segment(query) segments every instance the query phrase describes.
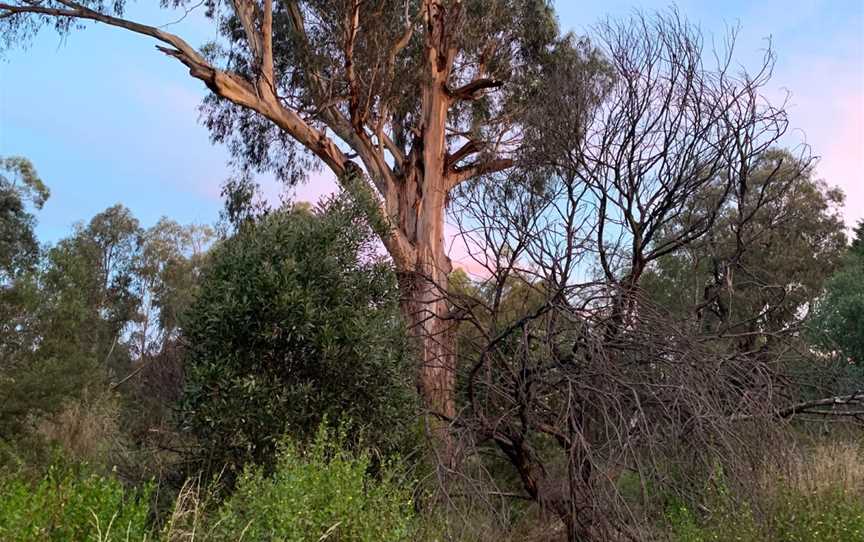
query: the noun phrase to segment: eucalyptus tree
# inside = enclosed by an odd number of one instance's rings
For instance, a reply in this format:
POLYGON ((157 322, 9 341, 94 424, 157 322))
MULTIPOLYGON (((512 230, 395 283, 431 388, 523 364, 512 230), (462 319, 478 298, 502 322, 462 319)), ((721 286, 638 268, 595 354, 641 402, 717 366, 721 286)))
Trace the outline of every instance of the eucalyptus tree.
MULTIPOLYGON (((823 295, 817 302, 811 323, 810 336, 814 343, 824 351, 838 354, 844 365, 854 364, 860 373, 860 368, 864 363, 864 221, 859 221, 853 232, 853 238, 838 269, 827 279, 823 295)), ((860 385, 860 377, 856 384, 860 385)))
POLYGON ((22 157, 0 158, 0 357, 8 362, 15 353, 28 349, 33 342, 32 327, 32 309, 37 300, 35 281, 33 275, 40 256, 40 249, 35 233, 36 218, 34 213, 41 209, 49 196, 49 190, 40 178, 30 161, 22 157))
MULTIPOLYGON (((140 233, 139 223, 124 206, 115 205, 94 216, 89 222, 76 224, 72 233, 49 249, 41 251, 35 270, 16 281, 15 286, 21 288, 19 302, 12 328, 2 327, 0 367, 0 439, 12 442, 20 441, 35 421, 58 412, 70 400, 79 399, 90 391, 101 389, 109 369, 128 365, 129 359, 122 335, 133 318, 139 302, 132 288, 134 267, 140 233)), ((0 303, 4 314, 8 308, 0 303)))
MULTIPOLYGON (((829 276, 840 266, 846 245, 842 213, 843 193, 818 179, 812 166, 802 162, 788 151, 774 149, 761 155, 755 160, 748 179, 748 190, 740 197, 729 198, 718 211, 716 221, 701 239, 689 244, 685 249, 660 258, 646 273, 642 286, 663 307, 681 317, 690 316, 693 326, 724 336, 744 350, 752 352, 757 349, 756 340, 760 334, 789 333, 803 324, 829 276)), ((674 232, 682 226, 674 223, 667 231, 674 232)), ((720 187, 712 186, 709 191, 719 191, 720 187)), ((662 232, 661 243, 669 232, 662 232)))
POLYGON ((50 195, 50 191, 40 178, 31 162, 23 157, 0 158, 0 286, 6 286, 15 277, 33 266, 37 258, 39 249, 34 230, 35 220, 33 212, 41 209, 50 195))
POLYGON ((97 214, 86 223, 78 223, 70 236, 61 240, 47 252, 40 286, 43 299, 40 310, 42 333, 40 348, 42 354, 58 357, 79 355, 88 358, 93 364, 108 363, 124 364, 127 360, 122 345, 125 331, 136 316, 141 301, 135 288, 135 267, 138 256, 142 232, 139 222, 128 208, 118 203, 97 214))
POLYGON ((194 297, 200 270, 207 258, 207 249, 211 244, 215 234, 210 227, 192 224, 183 225, 164 217, 152 227, 142 232, 140 243, 134 262, 134 290, 139 300, 139 306, 130 333, 129 342, 133 355, 141 360, 157 355, 179 338, 179 317, 191 304, 194 297))
MULTIPOLYGON (((549 66, 560 68, 562 58, 579 65, 591 56, 585 45, 559 33, 552 8, 546 0, 238 0, 222 3, 204 0, 205 11, 221 38, 199 50, 165 28, 125 18, 125 1, 81 0, 4 0, 0 5, 0 30, 7 44, 19 43, 47 26, 63 34, 95 21, 154 39, 160 52, 180 62, 213 92, 204 100, 204 121, 216 141, 227 142, 237 164, 246 171, 268 171, 296 183, 311 164, 324 164, 342 185, 355 193, 373 190, 375 207, 387 224, 380 237, 399 273, 403 313, 420 349, 418 385, 428 407, 448 417, 455 413, 453 336, 448 323, 447 280, 451 267, 444 243, 444 213, 450 190, 466 181, 511 167, 519 147, 530 100, 542 97, 549 66)), ((190 0, 161 0, 162 7, 189 9, 199 6, 190 0)))

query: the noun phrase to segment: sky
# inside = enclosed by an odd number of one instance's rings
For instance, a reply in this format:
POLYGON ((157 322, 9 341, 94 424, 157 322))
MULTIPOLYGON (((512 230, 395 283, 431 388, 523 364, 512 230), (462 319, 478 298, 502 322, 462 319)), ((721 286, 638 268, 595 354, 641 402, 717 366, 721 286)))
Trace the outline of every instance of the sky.
MULTIPOLYGON (((128 206, 146 227, 165 215, 183 223, 214 223, 221 207, 220 185, 231 173, 225 148, 210 144, 208 131, 199 122, 198 105, 208 90, 180 64, 158 52, 149 38, 99 24, 63 38, 46 30, 27 46, 6 52, 0 60, 0 156, 19 155, 30 158, 53 195, 39 215, 39 238, 52 242, 68 234, 72 225, 118 202, 128 206)), ((849 225, 864 217, 864 0, 777 0, 749 1, 683 0, 677 3, 680 12, 710 36, 718 38, 731 26, 740 26, 737 60, 745 67, 755 68, 770 38, 778 57, 774 75, 766 91, 774 101, 791 92, 788 108, 792 128, 782 143, 790 147, 805 142, 819 158, 817 174, 830 185, 840 186, 847 194, 845 216, 849 225)), ((604 0, 556 1, 561 28, 590 37, 592 26, 604 18, 627 16, 636 8, 649 11, 669 7, 669 1, 604 0)), ((216 38, 214 26, 195 12, 169 29, 196 46, 216 38)), ((156 9, 155 3, 129 6, 128 17, 156 26, 175 21, 183 14, 156 9)), ((331 179, 321 173, 297 189, 296 199, 313 201, 336 187, 331 179)), ((263 178, 266 193, 273 198, 281 188, 263 178)))

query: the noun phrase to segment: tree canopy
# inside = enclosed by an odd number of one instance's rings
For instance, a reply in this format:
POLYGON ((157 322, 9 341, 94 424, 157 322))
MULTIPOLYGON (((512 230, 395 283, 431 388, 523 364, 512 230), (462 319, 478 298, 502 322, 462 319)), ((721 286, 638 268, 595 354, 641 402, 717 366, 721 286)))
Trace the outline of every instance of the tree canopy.
POLYGON ((40 178, 29 160, 19 157, 0 158, 0 285, 7 286, 11 279, 32 268, 37 258, 39 248, 34 231, 35 218, 32 212, 40 210, 50 195, 50 191, 40 178))
POLYGON ((860 222, 854 231, 854 236, 840 267, 826 282, 824 295, 817 302, 814 316, 811 326, 811 333, 818 345, 826 352, 838 352, 844 361, 861 366, 864 362, 864 222, 860 222))

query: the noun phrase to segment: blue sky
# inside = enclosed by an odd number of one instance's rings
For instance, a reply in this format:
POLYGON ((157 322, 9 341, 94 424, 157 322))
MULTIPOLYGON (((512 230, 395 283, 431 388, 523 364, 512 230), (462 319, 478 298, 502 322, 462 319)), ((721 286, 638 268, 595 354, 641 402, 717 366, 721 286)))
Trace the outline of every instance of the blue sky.
MULTIPOLYGON (((0 155, 24 155, 32 160, 53 194, 40 216, 39 235, 49 242, 67 234, 71 225, 121 201, 147 226, 165 215, 183 222, 214 222, 220 209, 219 186, 229 174, 225 149, 210 144, 207 130, 198 123, 197 105, 207 91, 201 83, 190 78, 182 65, 156 51, 152 40, 128 32, 93 24, 84 31, 73 33, 62 41, 52 32, 41 33, 28 48, 9 51, 0 62, 0 155)), ((850 223, 864 216, 864 4, 861 0, 739 1, 689 1, 677 2, 680 11, 709 34, 717 35, 730 25, 741 25, 737 57, 744 66, 754 66, 771 35, 779 59, 768 93, 779 98, 788 89, 792 94, 789 110, 794 131, 786 138, 788 146, 806 141, 821 158, 818 175, 848 192, 846 215, 850 223)), ((669 2, 635 1, 557 1, 561 27, 590 36, 590 27, 605 16, 625 16, 634 8, 650 10, 668 7, 669 2)), ((215 30, 206 20, 194 14, 170 28, 196 46, 215 37, 215 30)), ((130 6, 129 17, 156 26, 175 20, 179 15, 142 4, 130 6)), ((314 178, 312 184, 298 189, 299 199, 314 199, 334 186, 327 178, 314 178)), ((279 189, 269 184, 271 195, 279 189)))

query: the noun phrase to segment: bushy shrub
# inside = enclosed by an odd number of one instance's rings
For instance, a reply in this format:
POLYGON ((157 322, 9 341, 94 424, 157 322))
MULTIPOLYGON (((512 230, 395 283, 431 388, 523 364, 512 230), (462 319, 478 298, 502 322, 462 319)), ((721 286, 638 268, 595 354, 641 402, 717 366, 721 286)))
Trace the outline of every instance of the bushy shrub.
POLYGON ((388 466, 378 470, 375 477, 369 476, 370 458, 367 452, 346 452, 344 432, 334 432, 322 426, 310 447, 301 448, 291 443, 282 443, 274 473, 268 476, 261 468, 247 468, 239 479, 235 490, 208 522, 213 526, 207 540, 229 541, 238 540, 300 542, 326 540, 337 540, 343 542, 367 542, 411 540, 415 522, 410 486, 401 486, 394 470, 388 466))
POLYGON ((43 478, 34 482, 21 475, 8 475, 0 479, 0 540, 25 542, 30 541, 86 542, 141 541, 150 539, 149 520, 151 487, 147 486, 137 491, 127 491, 117 479, 87 473, 80 469, 52 467, 43 478))
POLYGON ((213 250, 210 265, 205 269, 197 298, 183 325, 187 349, 184 424, 202 443, 199 460, 214 473, 225 469, 226 479, 241 471, 246 462, 272 466, 277 440, 287 433, 294 440, 310 439, 323 418, 356 420, 355 435, 361 428, 371 446, 390 449, 408 433, 404 426, 412 417, 411 367, 405 354, 404 333, 399 316, 397 284, 391 266, 376 253, 375 237, 360 211, 341 196, 312 211, 301 208, 273 213, 244 227, 213 250))

